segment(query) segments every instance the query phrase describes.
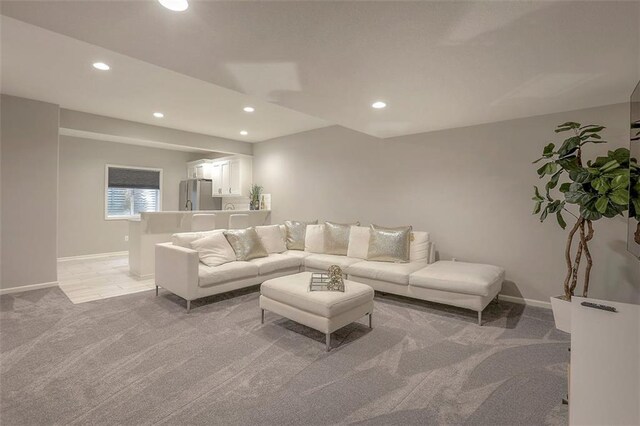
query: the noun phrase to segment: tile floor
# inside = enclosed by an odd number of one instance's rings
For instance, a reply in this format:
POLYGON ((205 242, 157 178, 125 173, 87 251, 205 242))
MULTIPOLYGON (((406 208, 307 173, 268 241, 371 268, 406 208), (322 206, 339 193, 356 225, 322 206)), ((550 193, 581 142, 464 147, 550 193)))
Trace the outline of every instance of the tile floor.
POLYGON ((154 278, 142 280, 129 275, 128 255, 119 255, 94 259, 68 260, 58 262, 58 275, 59 287, 74 304, 103 299, 155 289, 154 278))

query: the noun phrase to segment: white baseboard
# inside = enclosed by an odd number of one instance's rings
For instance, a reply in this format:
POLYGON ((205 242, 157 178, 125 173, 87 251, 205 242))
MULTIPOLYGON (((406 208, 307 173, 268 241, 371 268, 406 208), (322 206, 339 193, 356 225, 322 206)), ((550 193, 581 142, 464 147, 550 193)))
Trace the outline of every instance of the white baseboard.
POLYGON ((50 282, 34 284, 8 288, 0 289, 0 295, 35 290, 52 287, 58 286, 58 282, 57 281, 53 282, 50 282))
POLYGON ((66 257, 62 257, 57 259, 58 262, 62 262, 76 260, 82 260, 95 259, 113 257, 119 256, 128 255, 129 251, 122 251, 120 252, 113 252, 85 255, 66 257))
POLYGON ((527 305, 549 309, 551 309, 551 303, 549 302, 541 301, 532 299, 528 299, 514 296, 499 294, 499 299, 504 301, 527 305))

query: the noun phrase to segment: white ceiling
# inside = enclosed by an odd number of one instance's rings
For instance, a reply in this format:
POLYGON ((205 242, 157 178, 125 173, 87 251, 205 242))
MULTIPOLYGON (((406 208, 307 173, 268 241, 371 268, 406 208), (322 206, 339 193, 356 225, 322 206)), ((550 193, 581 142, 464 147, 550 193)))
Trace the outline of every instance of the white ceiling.
POLYGON ((4 16, 0 20, 2 41, 2 93, 59 104, 64 108, 237 140, 252 142, 326 126, 325 121, 280 106, 145 62, 4 16), (110 65, 112 69, 106 72, 95 70, 91 64, 99 60, 110 65), (255 113, 245 113, 242 108, 248 105, 255 107, 255 113), (155 111, 164 113, 164 118, 159 119, 152 116, 155 111), (247 136, 240 136, 241 129, 249 132, 247 136))
MULTIPOLYGON (((184 13, 172 13, 153 1, 66 1, 62 2, 2 1, 2 13, 71 37, 324 120, 309 123, 310 128, 333 122, 381 138, 629 101, 628 96, 640 77, 640 2, 587 1, 439 2, 230 2, 190 0, 190 8, 184 13), (369 105, 378 98, 389 103, 385 110, 372 110, 369 105)), ((192 102, 191 95, 176 99, 175 107, 184 108, 192 102)), ((198 117, 193 125, 205 126, 198 117)), ((140 112, 128 119, 139 120, 140 112)))

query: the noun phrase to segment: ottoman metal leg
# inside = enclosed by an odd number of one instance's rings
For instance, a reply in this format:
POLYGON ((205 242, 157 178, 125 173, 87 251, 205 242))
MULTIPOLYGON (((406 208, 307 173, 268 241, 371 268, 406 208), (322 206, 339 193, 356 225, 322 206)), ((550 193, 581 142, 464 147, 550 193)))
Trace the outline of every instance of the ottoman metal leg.
POLYGON ((189 300, 185 301, 187 302, 186 310, 188 314, 189 313, 191 308, 191 301, 189 300))
POLYGON ((373 328, 372 325, 372 312, 368 314, 369 318, 369 328, 371 329, 373 328))
POLYGON ((261 324, 264 324, 264 317, 265 313, 264 309, 261 309, 261 324))
POLYGON ((331 348, 331 333, 326 333, 326 351, 329 352, 331 348))
POLYGON ((482 324, 482 311, 478 311, 478 325, 481 326, 482 324))
POLYGON ((158 292, 159 288, 156 284, 155 289, 155 295, 158 296, 158 292))

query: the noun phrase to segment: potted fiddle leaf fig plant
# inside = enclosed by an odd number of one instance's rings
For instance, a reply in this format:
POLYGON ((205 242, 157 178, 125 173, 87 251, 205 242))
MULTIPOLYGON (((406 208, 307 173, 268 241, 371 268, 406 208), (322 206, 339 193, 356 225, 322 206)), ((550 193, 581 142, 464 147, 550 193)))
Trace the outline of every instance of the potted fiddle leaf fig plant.
POLYGON ((571 216, 575 223, 571 226, 567 239, 564 254, 567 270, 564 282, 564 295, 550 298, 557 328, 570 333, 570 301, 578 284, 581 262, 584 258, 586 264, 584 269, 582 297, 587 297, 593 260, 588 244, 594 237, 594 222, 615 217, 628 209, 630 176, 629 169, 630 154, 628 149, 620 148, 591 160, 584 161, 584 147, 590 144, 606 143, 601 134, 605 127, 600 125, 583 125, 575 122, 568 122, 557 126, 555 133, 569 132, 570 136, 557 148, 553 142, 544 147, 541 157, 533 163, 544 162, 537 170, 538 178, 547 180, 542 190, 535 186, 533 200, 535 204, 533 214, 540 214, 540 222, 545 221, 549 215, 555 215, 558 225, 564 230, 567 226, 564 216, 571 216))

